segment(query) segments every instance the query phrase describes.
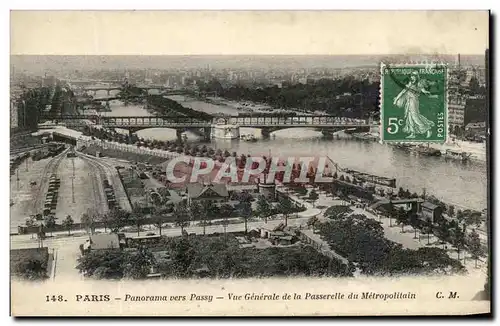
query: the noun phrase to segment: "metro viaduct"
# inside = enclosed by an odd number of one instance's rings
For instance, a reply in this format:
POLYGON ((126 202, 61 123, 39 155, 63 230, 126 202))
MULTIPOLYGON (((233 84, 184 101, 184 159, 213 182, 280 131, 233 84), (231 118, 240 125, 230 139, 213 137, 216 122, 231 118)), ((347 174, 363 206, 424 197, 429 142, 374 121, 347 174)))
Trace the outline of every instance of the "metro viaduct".
POLYGON ((273 132, 284 129, 295 128, 310 128, 321 131, 325 134, 348 129, 365 130, 369 130, 371 123, 367 120, 341 118, 333 116, 294 116, 290 117, 278 116, 248 116, 242 117, 236 116, 214 117, 212 119, 176 116, 107 116, 85 115, 56 115, 52 117, 42 117, 49 120, 57 120, 63 122, 66 126, 77 125, 81 125, 83 120, 90 120, 97 124, 107 128, 116 128, 125 129, 132 133, 145 129, 152 128, 164 128, 175 129, 179 135, 188 130, 202 130, 202 134, 209 138, 213 125, 253 128, 261 129, 263 137, 267 137, 273 132))

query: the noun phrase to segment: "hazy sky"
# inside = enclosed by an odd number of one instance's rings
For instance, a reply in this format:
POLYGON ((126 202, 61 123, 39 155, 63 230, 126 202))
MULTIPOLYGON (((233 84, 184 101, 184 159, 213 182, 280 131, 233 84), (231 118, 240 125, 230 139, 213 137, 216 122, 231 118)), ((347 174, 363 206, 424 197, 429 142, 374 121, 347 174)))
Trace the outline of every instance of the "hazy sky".
MULTIPOLYGON (((344 55, 334 56, 313 56, 309 55, 299 56, 188 56, 22 56, 11 56, 11 64, 18 70, 26 70, 32 72, 40 72, 48 70, 61 72, 79 70, 104 69, 155 69, 184 68, 188 69, 199 68, 206 68, 208 64, 213 69, 221 69, 225 68, 234 69, 240 68, 247 69, 263 69, 272 68, 289 69, 312 68, 336 68, 366 66, 377 66, 381 61, 402 62, 429 61, 444 61, 450 63, 455 63, 458 56, 433 56, 417 55, 385 56, 379 55, 375 56, 357 55, 348 56, 344 55)), ((479 65, 484 66, 484 56, 478 55, 461 55, 461 63, 465 65, 479 65)))

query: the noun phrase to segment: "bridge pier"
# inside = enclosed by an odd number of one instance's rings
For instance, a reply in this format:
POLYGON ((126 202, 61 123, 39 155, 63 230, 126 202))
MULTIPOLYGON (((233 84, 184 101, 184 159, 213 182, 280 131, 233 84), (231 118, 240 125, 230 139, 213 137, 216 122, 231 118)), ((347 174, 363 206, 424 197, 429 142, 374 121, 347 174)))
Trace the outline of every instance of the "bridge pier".
POLYGON ((339 135, 338 132, 342 130, 339 128, 330 128, 328 129, 321 129, 321 130, 323 137, 327 138, 328 139, 335 139, 333 138, 339 139, 339 135))
POLYGON ((211 140, 212 128, 210 127, 205 127, 207 128, 202 128, 203 130, 203 135, 204 141, 209 141, 211 140))
POLYGON ((268 128, 262 128, 261 131, 262 138, 267 139, 269 139, 271 134, 273 131, 272 129, 268 128))
POLYGON ((107 95, 109 98, 110 95, 110 91, 112 90, 108 89, 107 90, 107 95))
POLYGON ((176 135, 177 141, 182 142, 182 135, 184 131, 183 129, 176 129, 176 135))

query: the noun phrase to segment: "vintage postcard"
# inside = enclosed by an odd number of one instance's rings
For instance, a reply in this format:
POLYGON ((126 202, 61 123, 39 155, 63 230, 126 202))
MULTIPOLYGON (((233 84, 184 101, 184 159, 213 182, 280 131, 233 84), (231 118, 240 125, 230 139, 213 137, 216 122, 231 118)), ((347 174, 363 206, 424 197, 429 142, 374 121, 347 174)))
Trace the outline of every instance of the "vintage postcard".
POLYGON ((15 316, 362 316, 490 314, 490 304, 489 155, 489 11, 11 11, 10 102, 10 238, 11 314, 15 316))

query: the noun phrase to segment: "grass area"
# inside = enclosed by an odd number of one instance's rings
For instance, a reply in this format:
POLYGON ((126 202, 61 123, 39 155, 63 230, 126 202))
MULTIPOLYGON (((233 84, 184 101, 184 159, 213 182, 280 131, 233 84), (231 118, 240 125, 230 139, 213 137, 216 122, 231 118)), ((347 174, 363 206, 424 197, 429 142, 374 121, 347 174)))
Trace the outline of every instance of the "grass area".
POLYGON ((11 275, 20 277, 24 279, 33 280, 38 280, 47 278, 47 271, 49 255, 47 246, 43 248, 15 249, 10 250, 10 265, 11 275))

